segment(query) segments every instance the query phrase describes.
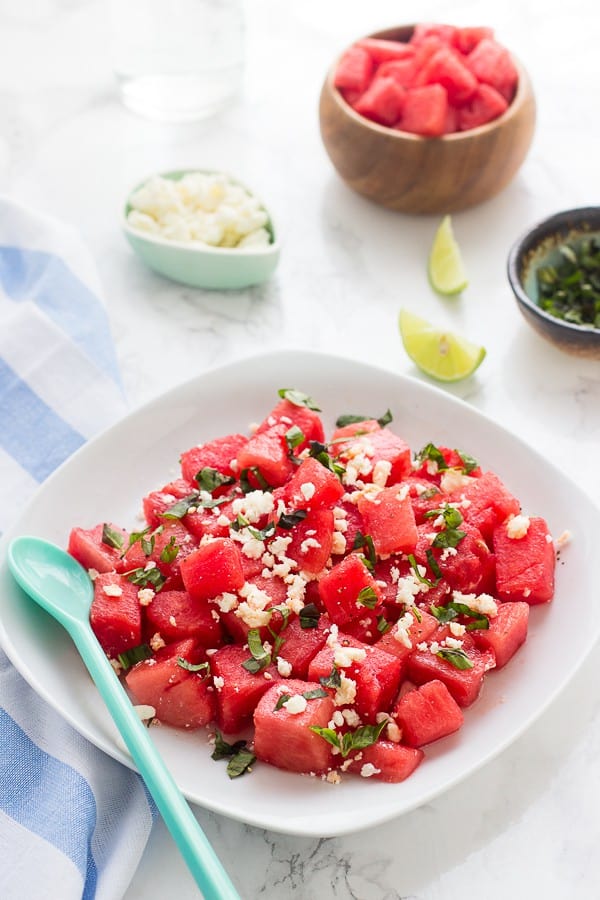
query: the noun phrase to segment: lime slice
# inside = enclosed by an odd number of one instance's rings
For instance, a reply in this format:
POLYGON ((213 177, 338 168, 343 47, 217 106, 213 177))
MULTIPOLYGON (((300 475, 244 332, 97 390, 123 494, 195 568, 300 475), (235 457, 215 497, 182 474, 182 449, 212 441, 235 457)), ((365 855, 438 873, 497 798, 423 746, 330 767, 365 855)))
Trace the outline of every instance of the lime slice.
POLYGON ((421 371, 437 380, 445 382, 457 382, 469 376, 478 368, 487 353, 484 348, 450 332, 436 328, 428 322, 406 310, 401 310, 399 320, 400 331, 404 347, 408 355, 421 371))
POLYGON ((431 284, 438 293, 448 296, 458 294, 468 286, 468 279, 459 247, 454 237, 450 215, 446 215, 442 220, 436 232, 430 252, 428 263, 428 272, 431 284))

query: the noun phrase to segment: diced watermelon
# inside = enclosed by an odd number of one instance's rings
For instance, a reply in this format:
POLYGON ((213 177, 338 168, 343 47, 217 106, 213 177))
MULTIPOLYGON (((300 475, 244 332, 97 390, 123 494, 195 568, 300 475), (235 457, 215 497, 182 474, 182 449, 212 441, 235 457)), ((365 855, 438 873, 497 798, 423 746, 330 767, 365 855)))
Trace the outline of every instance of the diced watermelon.
POLYGON ((361 496, 358 501, 358 508, 363 518, 366 534, 371 536, 377 555, 381 556, 399 552, 412 553, 416 546, 418 535, 412 504, 409 496, 396 486, 382 489, 375 497, 361 496))
POLYGON ((436 618, 424 610, 420 610, 416 613, 411 612, 413 623, 407 628, 410 647, 403 639, 401 630, 400 634, 397 623, 376 642, 377 648, 390 654, 401 660, 406 664, 410 655, 417 644, 430 638, 439 626, 436 618))
POLYGON ((239 646, 229 645, 221 648, 210 659, 212 677, 218 679, 216 683, 216 721, 220 729, 227 734, 236 734, 243 730, 252 720, 253 713, 262 695, 273 686, 273 682, 281 679, 274 664, 254 674, 244 668, 243 663, 251 658, 249 651, 239 646))
MULTIPOLYGON (((70 531, 68 546, 68 552, 86 569, 94 569, 98 572, 103 573, 123 569, 121 558, 122 550, 113 547, 102 541, 104 524, 100 524, 91 529, 75 528, 70 531)), ((128 539, 127 531, 111 523, 108 523, 111 530, 117 534, 122 536, 123 548, 127 547, 128 539)))
MULTIPOLYGON (((287 481, 294 471, 294 464, 290 458, 288 445, 286 441, 286 434, 290 426, 284 423, 279 423, 263 431, 257 431, 240 451, 237 457, 237 464, 240 471, 256 468, 262 477, 270 486, 275 487, 282 485, 287 481)), ((256 487, 261 486, 257 480, 256 487)))
POLYGON ((114 658, 125 651, 142 644, 142 619, 137 587, 121 576, 115 573, 103 573, 96 577, 94 583, 94 594, 90 611, 90 624, 99 642, 107 656, 114 658))
MULTIPOLYGON (((402 661, 345 633, 338 636, 338 642, 341 647, 351 647, 365 652, 364 658, 352 662, 349 666, 340 668, 344 675, 356 683, 356 695, 352 703, 363 720, 372 723, 376 721, 377 713, 388 709, 396 696, 398 691, 402 672, 402 661)), ((318 681, 331 675, 337 651, 326 645, 314 658, 309 666, 308 675, 310 680, 318 681)), ((336 689, 331 689, 334 694, 336 689)))
POLYGON ((434 679, 425 683, 420 687, 405 694, 399 698, 391 714, 402 731, 402 741, 411 747, 420 747, 453 733, 459 729, 463 723, 464 717, 461 709, 443 682, 434 679))
POLYGON ((366 419, 358 422, 354 422, 338 427, 333 431, 330 442, 331 446, 331 452, 337 455, 344 454, 353 444, 352 438, 382 430, 381 426, 376 419, 366 419), (348 442, 344 442, 342 438, 348 438, 348 442))
POLYGON ((331 509, 314 509, 307 513, 306 517, 297 524, 290 534, 291 541, 285 553, 286 558, 296 560, 299 571, 312 575, 316 575, 322 572, 331 554, 334 529, 334 515, 331 509))
POLYGON ((484 649, 491 649, 494 653, 496 661, 496 668, 500 669, 508 662, 527 638, 529 611, 529 606, 525 601, 499 603, 497 616, 489 618, 489 628, 484 630, 473 630, 471 634, 477 645, 484 649))
POLYGON ((123 570, 127 572, 136 569, 143 569, 149 564, 154 563, 166 580, 164 585, 164 589, 181 589, 183 585, 180 569, 187 556, 195 550, 196 541, 180 521, 163 519, 161 530, 154 533, 151 537, 149 553, 145 552, 148 548, 145 541, 143 544, 141 539, 132 544, 128 549, 123 559, 123 570))
POLYGON ((490 85, 494 88, 509 102, 513 99, 518 80, 518 72, 507 49, 493 39, 486 37, 479 41, 466 58, 466 64, 479 81, 490 85))
POLYGON ((283 489, 281 496, 287 506, 294 510, 304 509, 309 510, 318 508, 323 506, 328 507, 336 503, 344 495, 344 488, 336 475, 315 458, 310 457, 303 460, 283 489))
POLYGON ((343 501, 336 505, 338 509, 343 510, 346 514, 344 519, 345 525, 345 529, 343 533, 346 541, 346 547, 348 551, 351 551, 358 533, 364 534, 364 523, 361 515, 355 503, 343 501))
MULTIPOLYGON (((248 436, 238 433, 234 433, 213 440, 185 451, 181 456, 181 469, 183 478, 188 482, 198 487, 196 476, 203 468, 214 468, 227 477, 235 477, 235 473, 232 468, 231 462, 236 459, 238 454, 248 441, 248 436)), ((215 489, 214 494, 218 496, 220 489, 215 489)))
POLYGON ((332 749, 330 744, 311 730, 311 726, 326 728, 334 712, 334 705, 331 697, 319 697, 306 700, 306 708, 300 712, 290 712, 285 705, 278 706, 282 695, 293 697, 319 690, 320 684, 308 681, 287 680, 271 687, 260 700, 254 713, 254 752, 259 760, 289 771, 305 773, 324 774, 332 767, 332 749))
POLYGON ((191 672, 179 664, 177 657, 173 656, 162 660, 152 659, 144 660, 133 667, 125 677, 126 684, 137 703, 154 707, 157 719, 168 725, 189 729, 197 729, 210 723, 215 717, 215 694, 207 672, 191 672))
POLYGON ((385 740, 379 740, 374 744, 365 748, 358 753, 349 757, 351 761, 347 767, 347 771, 388 783, 400 783, 410 776, 424 758, 424 753, 420 749, 408 747, 401 744, 385 740))
POLYGON ((428 39, 435 37, 442 43, 447 44, 452 44, 455 39, 457 28, 451 25, 434 23, 420 23, 415 26, 410 41, 411 44, 418 46, 422 44, 428 39))
POLYGON ((494 582, 494 557, 478 529, 463 520, 458 529, 465 534, 455 548, 451 548, 449 553, 445 548, 433 547, 432 535, 436 533, 430 522, 416 527, 419 535, 414 555, 418 563, 426 567, 429 580, 435 580, 436 573, 431 569, 427 555, 429 550, 432 553, 443 579, 452 589, 467 593, 481 593, 493 590, 494 582))
MULTIPOLYGON (((413 45, 399 41, 368 37, 356 42, 355 46, 364 48, 369 54, 374 62, 378 64, 382 64, 388 61, 394 61, 410 59, 415 56, 415 49, 413 45)), ((381 72, 381 66, 377 71, 381 72)))
POLYGON ((416 649, 409 658, 408 665, 408 678, 418 685, 437 679, 443 682, 459 706, 466 707, 472 704, 478 697, 482 687, 485 673, 496 664, 492 651, 480 651, 469 646, 465 640, 464 649, 472 665, 469 669, 458 669, 451 663, 426 649, 422 650, 416 649))
POLYGON ((331 620, 341 626, 350 620, 358 618, 368 609, 377 608, 382 602, 381 589, 358 555, 352 554, 345 557, 319 580, 319 592, 323 603, 331 620))
POLYGON ((523 600, 531 605, 551 601, 554 591, 555 554, 553 541, 546 522, 542 517, 530 517, 526 534, 518 539, 509 537, 507 523, 494 529, 493 542, 496 564, 496 582, 497 596, 502 600, 514 601, 523 600))
MULTIPOLYGON (((256 573, 249 580, 248 587, 251 591, 254 588, 268 595, 269 599, 266 603, 264 609, 268 610, 285 602, 287 595, 287 586, 281 578, 276 576, 268 578, 256 573)), ((227 632, 234 641, 241 644, 246 642, 251 626, 233 610, 221 613, 221 620, 227 632)), ((280 612, 273 612, 267 626, 260 626, 261 641, 273 640, 268 628, 277 633, 283 623, 280 612)))
POLYGON ((225 592, 236 592, 243 585, 245 580, 240 550, 234 542, 227 538, 217 538, 198 547, 183 560, 181 566, 181 573, 185 587, 192 598, 196 600, 207 600, 225 592))
POLYGON ((444 47, 431 56, 419 73, 415 81, 415 85, 439 84, 446 88, 449 104, 460 105, 465 103, 474 95, 478 85, 477 79, 470 70, 463 62, 459 54, 449 47, 444 47))
POLYGON ((356 102, 353 107, 359 114, 381 125, 392 126, 399 120, 404 102, 405 90, 394 78, 376 75, 367 89, 356 102))
POLYGON ((427 137, 441 136, 444 132, 447 117, 448 99, 446 90, 440 84, 434 84, 421 87, 407 89, 401 121, 396 127, 401 130, 427 137))
POLYGON ((484 26, 477 27, 459 27, 457 28, 452 41, 453 45, 463 54, 469 54, 483 38, 494 39, 494 29, 484 26))
POLYGON ((197 488, 182 478, 169 483, 159 490, 150 493, 143 498, 143 510, 145 519, 149 526, 153 529, 163 523, 162 515, 180 500, 190 495, 197 488))
POLYGON ((374 64, 370 53, 362 47, 353 46, 344 52, 337 65, 334 76, 334 85, 339 89, 347 89, 362 92, 367 88, 374 69, 374 64))
POLYGON ((324 431, 322 421, 318 412, 306 406, 293 403, 284 397, 278 403, 259 425, 256 434, 268 430, 275 425, 284 424, 287 429, 295 425, 303 434, 306 439, 296 447, 296 451, 299 452, 309 445, 310 441, 324 442, 324 431))
POLYGON ((486 542, 491 545, 494 529, 511 515, 519 514, 520 508, 519 501, 506 487, 495 473, 486 470, 479 478, 474 478, 465 485, 447 497, 447 501, 460 503, 460 509, 465 521, 479 529, 486 542))
POLYGON ((501 116, 508 107, 507 101, 496 89, 489 85, 482 84, 477 87, 475 92, 465 106, 461 107, 458 113, 458 128, 463 131, 478 127, 501 116))
MULTIPOLYGON (((400 482, 412 469, 410 449, 408 445, 403 439, 387 428, 381 428, 375 420, 376 427, 371 429, 369 421, 337 430, 334 434, 340 437, 348 437, 348 442, 331 443, 331 452, 348 467, 346 482, 350 484, 349 475, 353 467, 357 468, 357 462, 361 457, 365 457, 366 465, 360 465, 355 476, 366 482, 371 482, 378 463, 389 463, 390 467, 387 481, 387 485, 400 482), (353 427, 355 432, 345 431, 353 427)), ((333 442, 340 438, 332 438, 333 442)))
POLYGON ((315 627, 307 628, 302 628, 300 618, 293 618, 280 634, 283 639, 283 643, 278 655, 292 665, 292 678, 307 679, 309 663, 324 646, 332 624, 326 614, 321 614, 315 627))
POLYGON ((157 661, 175 657, 179 657, 192 665, 196 665, 206 661, 207 659, 206 651, 195 638, 187 638, 175 642, 166 644, 154 651, 153 656, 157 661))
POLYGON ((378 70, 378 76, 393 78, 401 87, 406 88, 413 86, 417 71, 417 64, 413 56, 402 59, 392 60, 382 63, 378 70))
POLYGON ((211 610, 204 601, 194 599, 185 591, 163 591, 158 593, 145 608, 146 631, 150 635, 157 633, 168 643, 193 637, 204 647, 218 647, 224 641, 219 620, 214 618, 211 610))
POLYGON ((206 508, 198 507, 193 511, 194 507, 183 517, 182 522, 191 534, 199 541, 206 535, 214 537, 228 537, 230 532, 230 523, 237 519, 233 511, 233 500, 228 500, 217 506, 206 508), (228 520, 224 525, 225 520, 228 520))

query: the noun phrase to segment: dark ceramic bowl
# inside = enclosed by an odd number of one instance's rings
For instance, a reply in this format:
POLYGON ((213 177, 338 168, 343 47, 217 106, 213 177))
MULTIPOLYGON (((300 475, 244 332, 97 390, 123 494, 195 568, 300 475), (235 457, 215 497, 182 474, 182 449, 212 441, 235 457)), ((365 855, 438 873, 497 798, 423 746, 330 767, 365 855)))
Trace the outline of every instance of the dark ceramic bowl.
POLYGON ((565 242, 575 242, 584 237, 595 236, 600 238, 600 207, 587 207, 560 212, 544 220, 525 233, 511 248, 508 259, 508 278, 521 312, 530 325, 542 336, 566 352, 583 357, 600 359, 600 329, 571 323, 550 315, 538 305, 537 269, 543 265, 553 264, 557 261, 558 247, 565 242))

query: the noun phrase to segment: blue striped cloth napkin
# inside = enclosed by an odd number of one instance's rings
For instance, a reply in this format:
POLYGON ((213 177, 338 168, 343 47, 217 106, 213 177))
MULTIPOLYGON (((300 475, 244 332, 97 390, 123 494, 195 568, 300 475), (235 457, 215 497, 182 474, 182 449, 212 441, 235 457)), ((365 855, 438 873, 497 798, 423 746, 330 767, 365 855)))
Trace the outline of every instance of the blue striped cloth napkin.
MULTIPOLYGON (((0 197, 0 532, 8 526, 39 484, 87 439, 126 411, 107 318, 93 262, 76 231, 0 197)), ((46 900, 53 897, 116 900, 126 891, 150 834, 155 808, 138 776, 88 743, 31 690, 0 649, 0 899, 5 900, 46 900)))

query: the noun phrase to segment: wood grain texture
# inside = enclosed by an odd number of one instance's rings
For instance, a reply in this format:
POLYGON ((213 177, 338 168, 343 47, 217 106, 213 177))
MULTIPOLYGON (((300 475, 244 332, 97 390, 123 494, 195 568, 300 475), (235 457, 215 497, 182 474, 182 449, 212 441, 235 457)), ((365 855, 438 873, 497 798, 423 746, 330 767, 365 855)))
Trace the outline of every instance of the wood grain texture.
MULTIPOLYGON (((333 85, 334 66, 327 75, 321 92, 319 111, 321 135, 326 150, 339 175, 351 188, 376 203, 401 212, 417 214, 452 212, 481 203, 499 193, 513 178, 524 160, 530 146, 535 128, 536 108, 534 95, 528 75, 518 61, 513 58, 519 74, 518 88, 511 105, 501 117, 478 128, 437 138, 425 138, 381 126, 355 113, 333 85)), ((412 31, 412 25, 379 32, 373 36, 407 41, 412 31)))

